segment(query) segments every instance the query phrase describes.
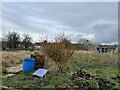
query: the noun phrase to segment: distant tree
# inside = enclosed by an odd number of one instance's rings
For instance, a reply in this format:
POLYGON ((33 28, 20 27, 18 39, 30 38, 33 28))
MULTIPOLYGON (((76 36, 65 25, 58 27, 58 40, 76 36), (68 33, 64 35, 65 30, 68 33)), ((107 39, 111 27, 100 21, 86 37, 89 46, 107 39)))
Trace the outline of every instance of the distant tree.
POLYGON ((78 44, 80 45, 83 50, 95 50, 99 44, 96 43, 91 41, 84 38, 80 38, 82 39, 79 39, 78 44))
POLYGON ((81 38, 78 42, 78 43, 83 44, 89 44, 89 40, 85 39, 86 38, 81 38))
POLYGON ((79 39, 78 44, 80 44, 81 45, 83 50, 88 50, 89 48, 90 41, 84 38, 80 38, 82 39, 79 39))
POLYGON ((14 31, 13 32, 9 32, 5 35, 6 39, 7 47, 10 48, 15 49, 13 48, 18 48, 18 46, 20 42, 20 37, 19 33, 18 33, 14 31))
POLYGON ((32 43, 32 39, 30 35, 29 34, 25 34, 24 33, 22 42, 25 48, 27 49, 32 43))
POLYGON ((1 44, 2 48, 1 46, 2 50, 5 50, 7 46, 6 42, 7 42, 6 32, 5 32, 3 28, 1 40, 3 42, 1 44))

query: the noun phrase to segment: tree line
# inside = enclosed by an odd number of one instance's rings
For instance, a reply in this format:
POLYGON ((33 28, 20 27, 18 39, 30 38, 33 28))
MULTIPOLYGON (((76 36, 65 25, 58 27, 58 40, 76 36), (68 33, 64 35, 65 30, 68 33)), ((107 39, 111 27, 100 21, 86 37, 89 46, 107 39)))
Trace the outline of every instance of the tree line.
POLYGON ((6 50, 7 49, 12 50, 16 50, 22 48, 27 49, 28 47, 32 45, 32 40, 31 35, 24 33, 22 38, 19 33, 14 31, 9 32, 11 31, 8 32, 4 33, 6 32, 2 33, 2 50, 6 50))
MULTIPOLYGON (((10 32, 3 32, 2 37, 2 50, 14 50, 23 49, 21 50, 34 49, 29 47, 34 47, 34 44, 32 43, 32 39, 31 35, 24 33, 22 36, 21 38, 21 36, 18 32, 12 31, 8 31, 10 32)), ((86 50, 95 49, 93 48, 97 45, 91 41, 84 38, 80 38, 77 43, 78 44, 72 44, 77 47, 76 48, 76 49, 81 50, 86 50)), ((63 41, 66 45, 67 48, 69 44, 70 46, 71 41, 63 34, 61 34, 60 37, 62 37, 63 40, 60 41, 63 41)), ((58 41, 58 39, 61 40, 58 38, 56 38, 54 39, 58 41)))

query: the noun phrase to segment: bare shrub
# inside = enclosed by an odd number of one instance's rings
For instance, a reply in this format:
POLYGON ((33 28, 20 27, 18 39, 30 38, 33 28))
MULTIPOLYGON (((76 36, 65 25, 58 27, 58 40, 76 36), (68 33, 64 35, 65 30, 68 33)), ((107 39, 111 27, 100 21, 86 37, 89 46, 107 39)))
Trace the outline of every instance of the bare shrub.
POLYGON ((54 61, 55 61, 55 62, 58 66, 60 71, 64 70, 63 69, 63 67, 67 66, 65 65, 67 61, 68 63, 69 60, 72 56, 74 52, 74 48, 70 42, 70 40, 68 40, 65 36, 61 35, 63 36, 60 36, 56 38, 55 37, 55 42, 53 43, 45 43, 43 49, 44 47, 43 53, 49 58, 54 61))

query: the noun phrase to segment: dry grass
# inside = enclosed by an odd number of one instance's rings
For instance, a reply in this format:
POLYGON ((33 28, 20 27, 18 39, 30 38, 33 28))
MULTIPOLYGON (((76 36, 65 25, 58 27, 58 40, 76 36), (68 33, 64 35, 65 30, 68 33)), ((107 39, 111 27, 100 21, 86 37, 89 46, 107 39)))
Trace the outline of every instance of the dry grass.
MULTIPOLYGON (((118 54, 116 53, 111 53, 97 54, 98 53, 91 51, 93 52, 87 51, 75 51, 73 56, 69 61, 69 62, 73 62, 77 60, 79 62, 83 62, 83 63, 85 62, 96 63, 94 64, 98 63, 107 64, 114 65, 118 65, 118 54)), ((15 52, 0 52, 0 56, 2 53, 2 63, 3 69, 13 66, 17 66, 19 64, 23 63, 24 58, 28 58, 30 56, 31 52, 25 51, 17 51, 15 52)), ((45 68, 51 71, 53 71, 57 70, 57 66, 54 61, 53 62, 50 58, 46 58, 45 63, 45 68)))
MULTIPOLYGON (((118 64, 118 54, 116 53, 111 53, 97 54, 96 52, 92 51, 75 51, 73 57, 75 59, 79 58, 80 60, 81 62, 81 60, 84 61, 93 61, 98 62, 100 61, 103 62, 101 61, 113 64, 118 64)), ((31 52, 25 51, 17 51, 15 52, 0 52, 0 55, 2 55, 2 64, 7 67, 9 67, 20 64, 21 63, 22 63, 24 58, 28 58, 30 56, 31 52)), ((47 59, 46 63, 49 62, 47 59)))
POLYGON ((17 52, 0 52, 0 55, 2 53, 2 65, 6 67, 16 66, 17 65, 21 63, 22 63, 24 58, 28 58, 30 56, 30 52, 24 51, 15 51, 17 52))
MULTIPOLYGON (((110 65, 111 66, 112 65, 117 66, 118 64, 118 54, 116 53, 107 53, 99 54, 94 51, 75 51, 72 58, 71 57, 67 64, 68 67, 69 63, 72 68, 71 64, 72 66, 73 62, 77 62, 81 64, 82 65, 89 65, 87 66, 92 65, 100 65, 98 64, 103 65, 108 65, 106 66, 110 65)), ((46 58, 45 68, 48 69, 48 70, 53 72, 57 70, 57 64, 56 66, 55 62, 48 58, 46 58)))
POLYGON ((111 64, 118 65, 119 64, 118 59, 118 53, 105 53, 99 54, 94 51, 76 51, 74 54, 74 58, 73 56, 74 59, 79 58, 81 62, 82 59, 82 61, 95 62, 100 63, 103 62, 101 63, 111 64))

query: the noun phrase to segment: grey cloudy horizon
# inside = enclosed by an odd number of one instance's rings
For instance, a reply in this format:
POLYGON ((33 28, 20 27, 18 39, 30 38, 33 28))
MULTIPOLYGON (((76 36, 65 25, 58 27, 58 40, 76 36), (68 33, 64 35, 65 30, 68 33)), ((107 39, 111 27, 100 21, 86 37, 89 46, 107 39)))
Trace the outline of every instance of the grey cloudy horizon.
POLYGON ((92 41, 99 43, 106 44, 113 44, 118 42, 118 3, 116 2, 77 2, 55 2, 44 2, 46 3, 40 2, 16 2, 2 3, 2 16, 3 21, 1 25, 3 25, 6 31, 16 31, 21 33, 28 33, 32 36, 34 41, 39 41, 40 38, 46 39, 46 37, 50 40, 54 39, 54 35, 64 31, 65 34, 71 36, 70 38, 72 42, 76 42, 81 38, 85 38, 92 41))

